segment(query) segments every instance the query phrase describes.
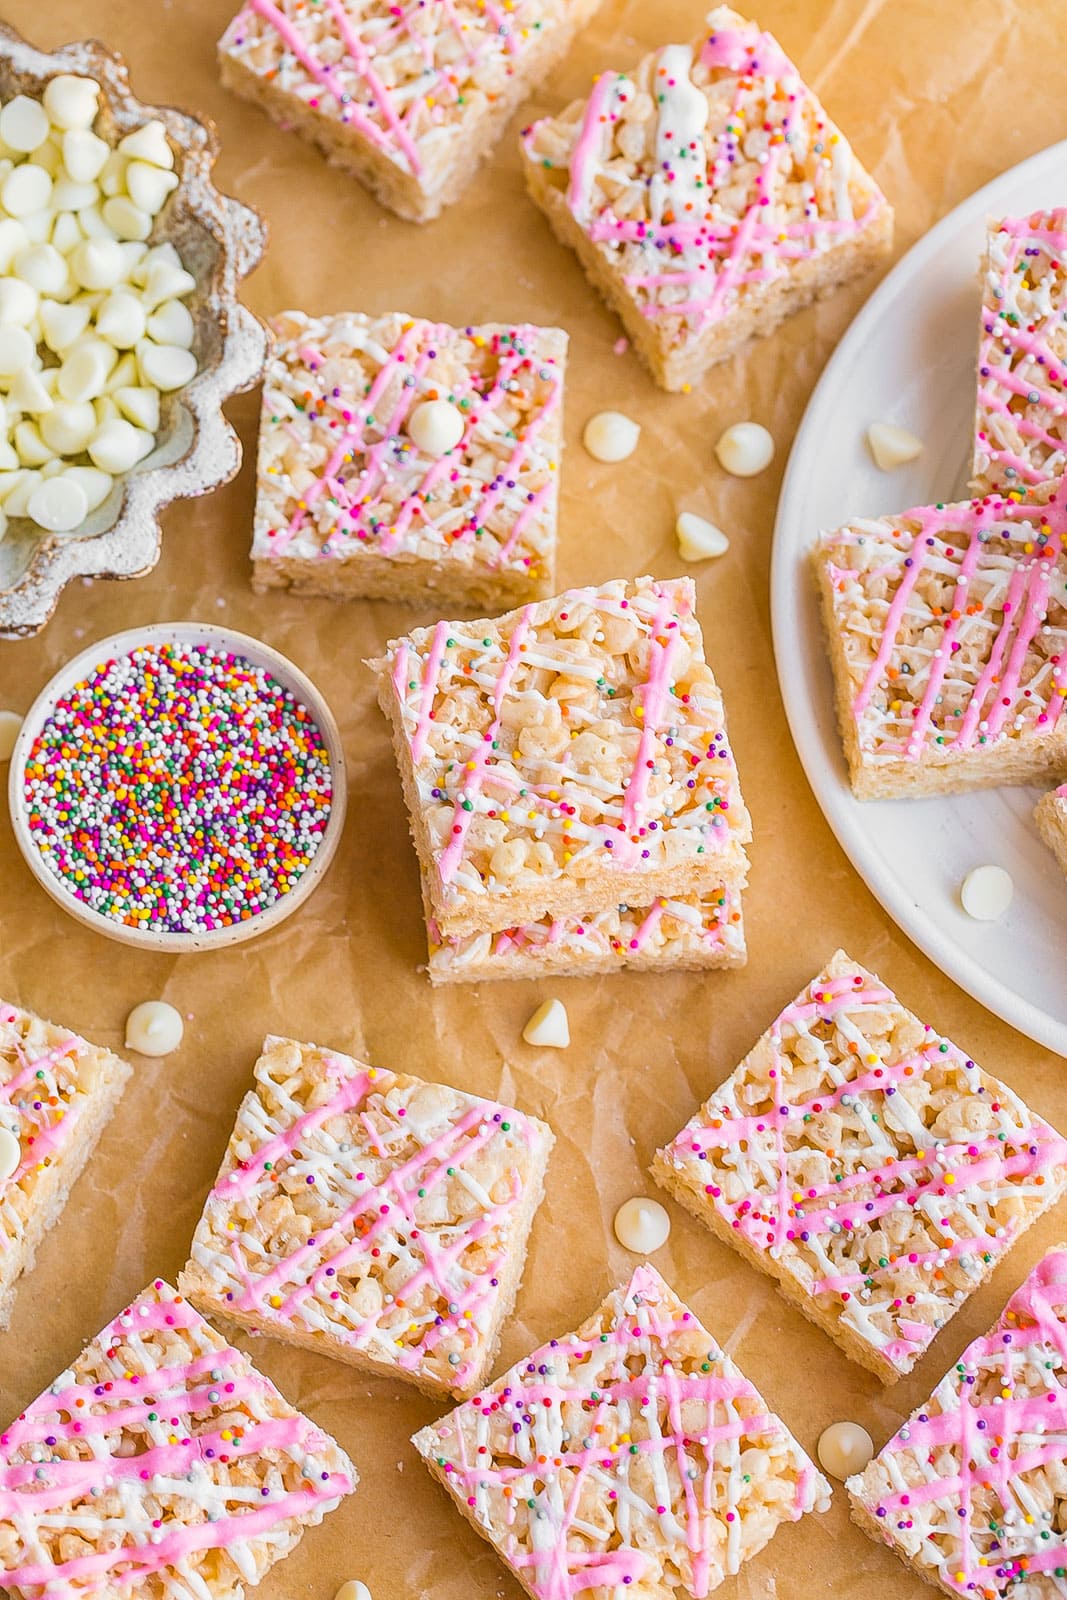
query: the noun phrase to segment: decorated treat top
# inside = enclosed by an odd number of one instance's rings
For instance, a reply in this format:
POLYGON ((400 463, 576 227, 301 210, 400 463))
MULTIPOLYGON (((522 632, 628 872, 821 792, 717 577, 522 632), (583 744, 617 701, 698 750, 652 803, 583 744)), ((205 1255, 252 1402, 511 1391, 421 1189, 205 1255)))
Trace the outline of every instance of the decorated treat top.
POLYGON ((799 263, 825 253, 867 226, 887 203, 774 39, 724 6, 709 14, 706 33, 693 44, 668 46, 647 56, 631 75, 607 71, 598 77, 588 100, 530 127, 523 136, 529 158, 559 175, 572 216, 611 262, 645 315, 676 318, 681 327, 698 331, 752 300, 799 263))
POLYGON ((973 1341, 938 1385, 929 1400, 912 1414, 862 1475, 848 1479, 849 1494, 878 1519, 881 1536, 914 1564, 922 1577, 970 1600, 1047 1600, 1067 1594, 1067 1541, 1062 1524, 1063 1487, 1067 1474, 1067 1250, 1062 1245, 1047 1254, 1013 1296, 989 1333, 973 1341))
POLYGON ((509 904, 519 896, 536 901, 536 915, 609 902, 619 875, 666 890, 663 874, 742 872, 749 825, 727 736, 722 698, 705 658, 691 579, 659 581, 646 577, 578 589, 487 622, 437 624, 390 643, 383 663, 413 770, 422 850, 431 858, 426 887, 436 917, 450 933, 509 923, 509 904))
POLYGON ((317 1047, 269 1037, 255 1069, 255 1087, 243 1101, 226 1157, 197 1230, 182 1288, 206 1308, 231 1309, 266 1331, 339 1345, 456 1393, 469 1392, 490 1356, 515 1253, 523 1250, 518 1221, 529 1214, 532 1184, 540 1184, 540 1162, 553 1138, 546 1126, 506 1106, 372 1067, 317 1047))
POLYGON ((851 687, 851 708, 865 765, 916 761, 950 751, 960 756, 1000 742, 1063 739, 1067 684, 1067 511, 1062 484, 1053 484, 1028 493, 917 508, 894 517, 855 521, 824 537, 818 553, 831 585, 834 615, 851 687))
POLYGON ((1053 1202, 1067 1180, 1067 1143, 1008 1089, 908 1011, 880 981, 840 952, 774 1024, 662 1156, 748 1245, 778 1262, 824 1311, 898 1370, 905 1372, 1037 1212, 1053 1202))
POLYGON ((241 1584, 253 1584, 296 1542, 302 1523, 318 1521, 356 1486, 351 1464, 330 1438, 297 1412, 169 1286, 158 1279, 85 1348, 72 1365, 0 1435, 0 1583, 31 1600, 57 1595, 115 1600, 180 1600, 241 1592, 241 1584))
POLYGON ((498 960, 505 965, 509 959, 532 957, 567 964, 613 957, 619 963, 657 959, 669 963, 716 951, 742 955, 745 949, 740 892, 722 886, 702 896, 658 897, 648 906, 613 905, 582 916, 546 917, 537 922, 459 936, 443 935, 428 909, 427 922, 432 967, 460 969, 498 960))
POLYGON ((368 554, 519 570, 536 579, 550 562, 557 498, 566 335, 558 330, 497 325, 460 330, 395 313, 374 319, 354 312, 321 319, 290 311, 273 321, 277 342, 267 370, 259 454, 254 556, 338 557, 368 554))
POLYGON ((94 1099, 118 1074, 125 1078, 129 1069, 111 1053, 6 1002, 0 1001, 0 1283, 9 1281, 22 1241, 39 1203, 38 1190, 41 1177, 64 1158, 67 1151, 80 1138, 83 1119, 93 1116, 94 1099))
POLYGON ((24 791, 30 839, 49 870, 78 901, 110 921, 156 932, 211 932, 264 911, 296 886, 322 841, 331 812, 331 762, 313 715, 267 669, 214 645, 147 644, 100 663, 57 702, 31 747, 25 764, 24 791))
POLYGON ((227 29, 219 49, 270 84, 301 99, 311 111, 337 121, 369 141, 382 157, 417 179, 432 180, 455 155, 455 138, 465 125, 487 113, 504 90, 523 52, 545 30, 566 19, 571 0, 361 0, 249 0, 227 29))
POLYGON ((479 1395, 415 1437, 416 1448, 443 1473, 450 1490, 537 1600, 571 1600, 588 1590, 617 1594, 706 1596, 768 1542, 780 1524, 829 1505, 829 1486, 761 1396, 652 1267, 644 1265, 574 1334, 549 1342, 479 1395))
POLYGON ((993 487, 1026 486, 1063 475, 1067 461, 1067 208, 1002 219, 990 225, 984 274, 974 469, 975 488, 985 491, 993 487))

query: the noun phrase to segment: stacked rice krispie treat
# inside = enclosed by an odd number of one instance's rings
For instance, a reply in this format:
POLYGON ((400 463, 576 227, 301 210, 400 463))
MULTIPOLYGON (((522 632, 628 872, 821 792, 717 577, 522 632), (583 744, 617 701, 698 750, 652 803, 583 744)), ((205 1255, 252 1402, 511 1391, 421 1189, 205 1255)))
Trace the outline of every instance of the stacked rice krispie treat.
POLYGON ((655 1161, 652 1172, 693 1214, 752 1263, 775 1277, 782 1292, 856 1360, 889 1384, 904 1375, 1030 1224, 1061 1197, 1067 1182, 1067 1142, 1000 1082, 904 1007, 879 979, 839 951, 655 1161))
POLYGON ((302 594, 425 602, 428 593, 465 608, 505 606, 551 594, 554 582, 566 334, 555 328, 495 325, 458 329, 394 313, 375 318, 351 312, 319 319, 291 311, 274 319, 275 347, 266 372, 259 442, 253 548, 254 586, 259 590, 286 586, 302 594))
POLYGON ((385 205, 412 221, 428 221, 458 197, 498 139, 514 110, 566 53, 577 31, 592 17, 601 0, 380 0, 329 0, 309 5, 303 0, 248 0, 219 41, 219 59, 223 83, 320 147, 332 162, 355 173, 385 205))
POLYGON ((892 1549, 917 1577, 950 1596, 974 1600, 1051 1600, 1067 1592, 1067 1536, 1064 1525, 1064 1490, 1067 1483, 1067 1247, 1059 1244, 1044 1257, 1012 1297, 990 1332, 974 1340, 933 1391, 863 1472, 846 1480, 853 1519, 868 1536, 892 1549))
POLYGON ((8 1325, 19 1278, 32 1267, 37 1247, 56 1224, 73 1185, 89 1159, 118 1102, 132 1070, 129 1064, 109 1051, 13 1005, 0 1001, 0 1330, 8 1325))
POLYGON ((423 1429, 413 1441, 426 1464, 479 1534, 490 1543, 532 1600, 564 1600, 577 1595, 667 1597, 706 1596, 760 1552, 783 1524, 829 1507, 830 1486, 758 1391, 653 1268, 645 1264, 574 1333, 552 1340, 439 1422, 423 1429))
POLYGON ((982 272, 983 294, 978 364, 978 386, 972 485, 973 493, 983 495, 995 489, 1022 488, 1061 476, 1067 468, 1067 208, 990 221, 982 272))
POLYGON ((68 1600, 237 1600, 298 1544, 305 1527, 316 1525, 357 1487, 354 1467, 332 1438, 286 1402, 275 1386, 212 1329, 179 1294, 158 1278, 85 1347, 73 1363, 0 1434, 0 1587, 22 1600, 61 1595, 68 1600))
POLYGON ((919 507, 897 516, 856 520, 823 537, 814 553, 836 687, 837 710, 854 791, 861 798, 896 798, 1007 784, 1050 783, 1067 775, 1067 491, 1061 479, 1029 490, 990 494, 969 502, 919 507))
POLYGON ((376 1068, 314 1045, 268 1036, 214 1187, 207 1200, 179 1286, 202 1311, 362 1368, 410 1380, 431 1395, 470 1395, 484 1379, 518 1287, 553 1136, 547 1125, 514 1109, 434 1083, 376 1068))
POLYGON ((573 248, 591 280, 618 313, 658 383, 670 390, 683 389, 754 336, 770 333, 785 317, 873 266, 890 248, 893 216, 885 198, 774 39, 727 7, 712 9, 699 39, 653 51, 630 73, 600 73, 588 99, 533 124, 522 136, 527 186, 561 240, 573 248))
POLYGON ((381 706, 389 719, 421 872, 434 982, 528 975, 543 970, 578 974, 615 971, 629 965, 662 969, 738 966, 746 959, 740 896, 747 879, 750 827, 727 734, 722 696, 705 658, 692 581, 642 578, 575 590, 488 621, 438 624, 391 642, 376 668, 381 706))

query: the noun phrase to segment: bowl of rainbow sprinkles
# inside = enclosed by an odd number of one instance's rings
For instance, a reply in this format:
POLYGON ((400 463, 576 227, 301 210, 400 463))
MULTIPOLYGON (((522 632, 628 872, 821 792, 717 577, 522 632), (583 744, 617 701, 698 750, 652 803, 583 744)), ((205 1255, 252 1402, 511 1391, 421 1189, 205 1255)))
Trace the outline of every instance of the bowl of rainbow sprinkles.
POLYGON ((115 940, 144 948, 179 953, 226 946, 268 932, 300 907, 323 878, 341 837, 346 803, 345 765, 337 724, 317 688, 289 660, 258 640, 219 626, 189 622, 149 626, 113 635, 73 657, 47 684, 25 718, 11 760, 8 797, 16 839, 32 874, 49 895, 76 920, 115 940))

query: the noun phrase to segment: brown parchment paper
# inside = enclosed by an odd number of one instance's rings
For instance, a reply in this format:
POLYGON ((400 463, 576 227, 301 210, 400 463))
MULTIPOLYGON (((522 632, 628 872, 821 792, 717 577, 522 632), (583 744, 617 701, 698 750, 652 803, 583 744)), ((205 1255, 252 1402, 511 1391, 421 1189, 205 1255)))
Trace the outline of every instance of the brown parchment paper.
MULTIPOLYGON (((74 924, 34 884, 0 815, 0 993, 118 1049, 128 1009, 149 996, 169 999, 188 1017, 183 1047, 165 1062, 140 1061, 120 1110, 18 1298, 12 1328, 0 1338, 0 1423, 16 1413, 153 1274, 177 1274, 265 1031, 287 1032, 514 1103, 549 1120, 558 1135, 516 1312, 505 1332, 501 1364, 577 1324, 634 1264, 610 1231, 616 1205, 650 1187, 646 1164, 836 946, 843 945, 1061 1127, 1067 1127, 1067 1068, 957 991, 889 922, 836 847, 800 772, 778 697, 769 629, 767 581, 774 506, 786 453, 813 383, 872 280, 802 315, 683 397, 656 392, 631 354, 612 353, 620 330, 521 192, 513 129, 463 202, 424 231, 388 216, 351 180, 218 87, 213 47, 231 12, 227 0, 5 0, 4 17, 43 47, 93 33, 126 54, 139 95, 211 115, 223 136, 218 184, 264 212, 272 244, 246 295, 257 312, 401 309, 459 323, 524 319, 562 324, 571 334, 560 570, 562 584, 682 569, 671 534, 677 508, 711 514, 734 538, 727 557, 696 569, 709 657, 723 686, 755 837, 747 912, 751 962, 742 973, 560 981, 574 1042, 563 1054, 524 1046, 519 1030, 548 988, 525 983, 431 991, 424 974, 418 883, 388 739, 363 662, 390 635, 435 617, 385 605, 253 596, 248 582, 256 396, 231 407, 247 448, 244 471, 226 490, 166 512, 164 557, 145 581, 68 588, 48 629, 33 642, 0 643, 0 707, 24 711, 49 675, 80 647, 121 627, 179 617, 225 621, 277 645, 318 681, 343 728, 351 792, 345 840, 327 879, 305 908, 268 939, 218 954, 177 959, 134 953, 74 924), (711 452, 721 427, 749 416, 767 424, 779 445, 774 468, 754 481, 727 480, 711 452), (631 413, 644 428, 636 456, 618 467, 594 464, 578 442, 586 417, 609 404, 631 413)), ((901 250, 976 186, 1067 132, 1061 54, 1067 26, 1060 0, 761 0, 756 13, 799 64, 896 204, 901 250)), ((377 1600, 517 1600, 520 1590, 429 1479, 407 1441, 440 1408, 411 1389, 260 1339, 253 1356, 290 1398, 336 1434, 362 1473, 359 1492, 262 1585, 263 1600, 331 1599, 342 1579, 361 1577, 377 1600)), ((994 1313, 1043 1250, 1067 1231, 1066 1209, 1033 1230, 905 1381, 885 1393, 736 1257, 672 1205, 673 1234, 655 1261, 811 1450, 829 1421, 855 1417, 882 1443, 994 1313)), ((830 1513, 787 1528, 722 1594, 736 1600, 906 1599, 928 1591, 851 1526, 841 1490, 830 1513)), ((592 71, 700 29, 702 0, 610 0, 535 105, 549 111, 586 90, 592 71)))

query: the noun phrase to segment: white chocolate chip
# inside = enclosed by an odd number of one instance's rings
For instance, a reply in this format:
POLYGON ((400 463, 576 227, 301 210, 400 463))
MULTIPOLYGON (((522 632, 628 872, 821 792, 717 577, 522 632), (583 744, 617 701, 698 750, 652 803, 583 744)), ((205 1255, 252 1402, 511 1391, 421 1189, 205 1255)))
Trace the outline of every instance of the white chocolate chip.
POLYGON ((45 414, 53 408, 53 399, 37 372, 29 367, 25 367, 16 375, 8 394, 9 402, 14 409, 33 415, 45 414))
POLYGON ((107 421, 121 416, 121 412, 115 400, 111 394, 105 394, 96 398, 92 403, 95 413, 98 427, 107 421))
POLYGON ((123 276, 124 264, 122 253, 117 241, 110 238, 92 238, 84 241, 73 250, 69 259, 71 272, 77 283, 87 290, 103 290, 113 288, 123 276))
POLYGON ((907 430, 894 424, 876 422, 870 425, 866 435, 868 447, 876 465, 883 471, 888 471, 914 460, 922 453, 923 441, 907 430))
POLYGON ((0 710, 0 763, 6 763, 10 761, 22 724, 23 719, 17 714, 10 711, 0 710))
POLYGON ((127 472, 150 452, 155 442, 153 435, 120 418, 113 418, 100 425, 87 447, 90 458, 96 467, 113 475, 127 472))
POLYGON ((71 456, 79 454, 86 450, 97 429, 97 419, 91 402, 57 402, 51 411, 42 417, 39 426, 43 438, 58 455, 71 456))
POLYGON ((606 411, 595 414, 587 423, 583 433, 583 443, 586 450, 593 458, 603 463, 615 463, 626 459, 634 453, 640 437, 640 426, 626 415, 615 411, 606 411))
POLYGON ((109 147, 105 141, 87 129, 77 128, 64 133, 62 143, 63 164, 69 177, 79 184, 94 184, 104 167, 110 154, 109 147))
POLYGON ((691 512, 682 512, 677 517, 675 530, 679 552, 683 560, 694 562, 720 556, 729 549, 729 539, 725 533, 709 521, 691 512))
POLYGON ((660 1248, 669 1236, 671 1224, 669 1214, 659 1202, 643 1197, 634 1197, 623 1203, 616 1212, 614 1220, 614 1231, 620 1243, 627 1249, 637 1254, 648 1255, 660 1248))
POLYGON ((79 485, 86 497, 87 505, 87 512, 91 512, 101 505, 111 492, 113 481, 111 475, 94 467, 80 466, 67 467, 64 472, 65 477, 79 485))
POLYGON ((818 1441, 817 1452, 820 1464, 829 1475, 841 1481, 866 1469, 874 1455, 873 1439, 862 1426, 852 1422, 845 1421, 832 1424, 824 1430, 818 1441))
POLYGON ((135 205, 150 216, 155 216, 161 210, 169 195, 178 185, 179 180, 176 174, 141 160, 132 160, 126 169, 125 180, 128 193, 135 205))
POLYGON ((41 243, 29 246, 17 254, 13 263, 16 279, 32 287, 36 295, 58 296, 66 293, 70 283, 68 266, 64 257, 54 245, 49 243, 41 243))
POLYGON ((715 447, 715 454, 721 466, 733 476, 742 477, 754 476, 770 465, 775 453, 774 440, 766 428, 759 424, 751 422, 741 422, 728 427, 720 437, 715 447))
POLYGON ((371 1593, 365 1584, 358 1580, 349 1580, 342 1584, 334 1597, 334 1600, 372 1600, 371 1593))
POLYGON ((127 158, 116 151, 110 151, 97 180, 100 190, 105 197, 115 197, 123 193, 127 158))
POLYGON ((12 437, 13 443, 19 460, 22 465, 30 467, 42 467, 54 458, 54 453, 50 447, 46 445, 36 425, 31 421, 24 419, 15 426, 12 437))
POLYGON ((0 326, 0 377, 13 376, 33 361, 35 351, 33 339, 25 327, 17 326, 0 326))
POLYGON ((86 335, 64 352, 57 382, 58 390, 63 399, 73 402, 91 400, 104 392, 107 379, 117 360, 115 347, 104 339, 86 335))
POLYGON ((198 368, 196 358, 191 351, 172 345, 155 344, 147 339, 137 345, 138 362, 142 376, 149 384, 166 393, 189 383, 198 368))
POLYGON ((989 864, 977 867, 967 874, 960 887, 960 899, 964 910, 972 918, 979 921, 995 921, 1005 914, 1012 902, 1014 894, 1014 885, 1011 875, 1000 866, 989 864))
POLYGON ((150 252, 155 259, 149 260, 144 273, 143 290, 143 301, 147 307, 154 308, 164 301, 185 296, 196 288, 196 280, 179 265, 158 256, 157 252, 150 252))
POLYGON ((522 1031, 522 1039, 529 1044, 539 1047, 566 1048, 570 1043, 568 1015, 562 1002, 557 999, 551 999, 544 1002, 533 1014, 522 1031))
MULTIPOLYGON (((439 458, 455 448, 462 440, 465 430, 465 423, 462 413, 448 400, 436 399, 422 402, 413 409, 407 421, 407 433, 418 450, 434 458, 439 458)), ((142 360, 142 368, 151 383, 157 381, 142 360)))
POLYGON ((23 224, 14 218, 5 218, 0 221, 0 274, 8 272, 16 256, 30 244, 29 236, 23 224))
POLYGON ((43 340, 47 347, 57 354, 74 344, 87 329, 92 309, 86 303, 76 302, 66 304, 46 299, 39 304, 39 317, 43 340))
POLYGON ((48 114, 40 102, 24 95, 17 95, 0 110, 0 138, 8 148, 23 153, 28 153, 37 149, 49 135, 50 125, 48 114))
POLYGON ((114 400, 122 414, 132 423, 154 434, 158 432, 160 419, 160 397, 157 389, 133 385, 120 387, 112 391, 114 400))
POLYGON ((40 526, 48 531, 69 532, 79 527, 88 513, 88 502, 84 491, 78 483, 70 480, 66 473, 47 479, 37 486, 28 501, 28 515, 40 526))
POLYGON ((120 240, 146 240, 151 232, 152 219, 149 213, 136 206, 128 196, 120 194, 106 200, 102 208, 103 219, 120 240))
POLYGON ((27 516, 29 500, 42 479, 40 470, 24 469, 4 475, 11 480, 17 480, 4 486, 0 494, 6 514, 11 518, 27 516))
POLYGON ((97 311, 95 324, 96 332, 117 349, 127 350, 133 347, 144 337, 146 326, 146 314, 139 299, 134 293, 119 289, 111 293, 97 311))
POLYGON ((187 349, 192 346, 195 330, 193 318, 188 308, 180 300, 172 299, 162 303, 147 319, 147 332, 154 341, 187 349))
POLYGON ((182 1017, 175 1007, 163 1001, 147 1001, 139 1004, 131 1012, 126 1021, 125 1046, 151 1058, 170 1055, 181 1044, 184 1028, 182 1017))
POLYGON ((54 138, 48 138, 34 150, 33 157, 35 164, 44 168, 54 180, 59 176, 62 170, 62 156, 60 147, 54 138))
POLYGON ((9 277, 0 279, 0 325, 7 327, 12 326, 28 328, 37 314, 39 296, 32 286, 18 278, 9 277))
POLYGON ((113 229, 105 222, 99 205, 95 205, 84 208, 77 213, 77 218, 81 231, 87 239, 106 240, 118 243, 117 237, 113 229))
POLYGON ((156 119, 143 125, 120 140, 117 149, 129 158, 148 162, 155 166, 169 170, 174 167, 174 158, 163 123, 156 119))
POLYGON ((47 206, 52 192, 53 182, 48 172, 36 163, 26 162, 15 167, 7 176, 0 187, 0 201, 11 216, 18 218, 26 218, 32 213, 40 212, 47 206))
POLYGON ((5 1126, 0 1126, 0 1182, 5 1182, 13 1176, 20 1166, 22 1155, 20 1142, 15 1132, 5 1126))
POLYGON ((70 74, 60 74, 50 80, 46 86, 42 97, 44 109, 53 125, 60 129, 78 129, 89 128, 96 117, 100 88, 95 80, 70 74))

